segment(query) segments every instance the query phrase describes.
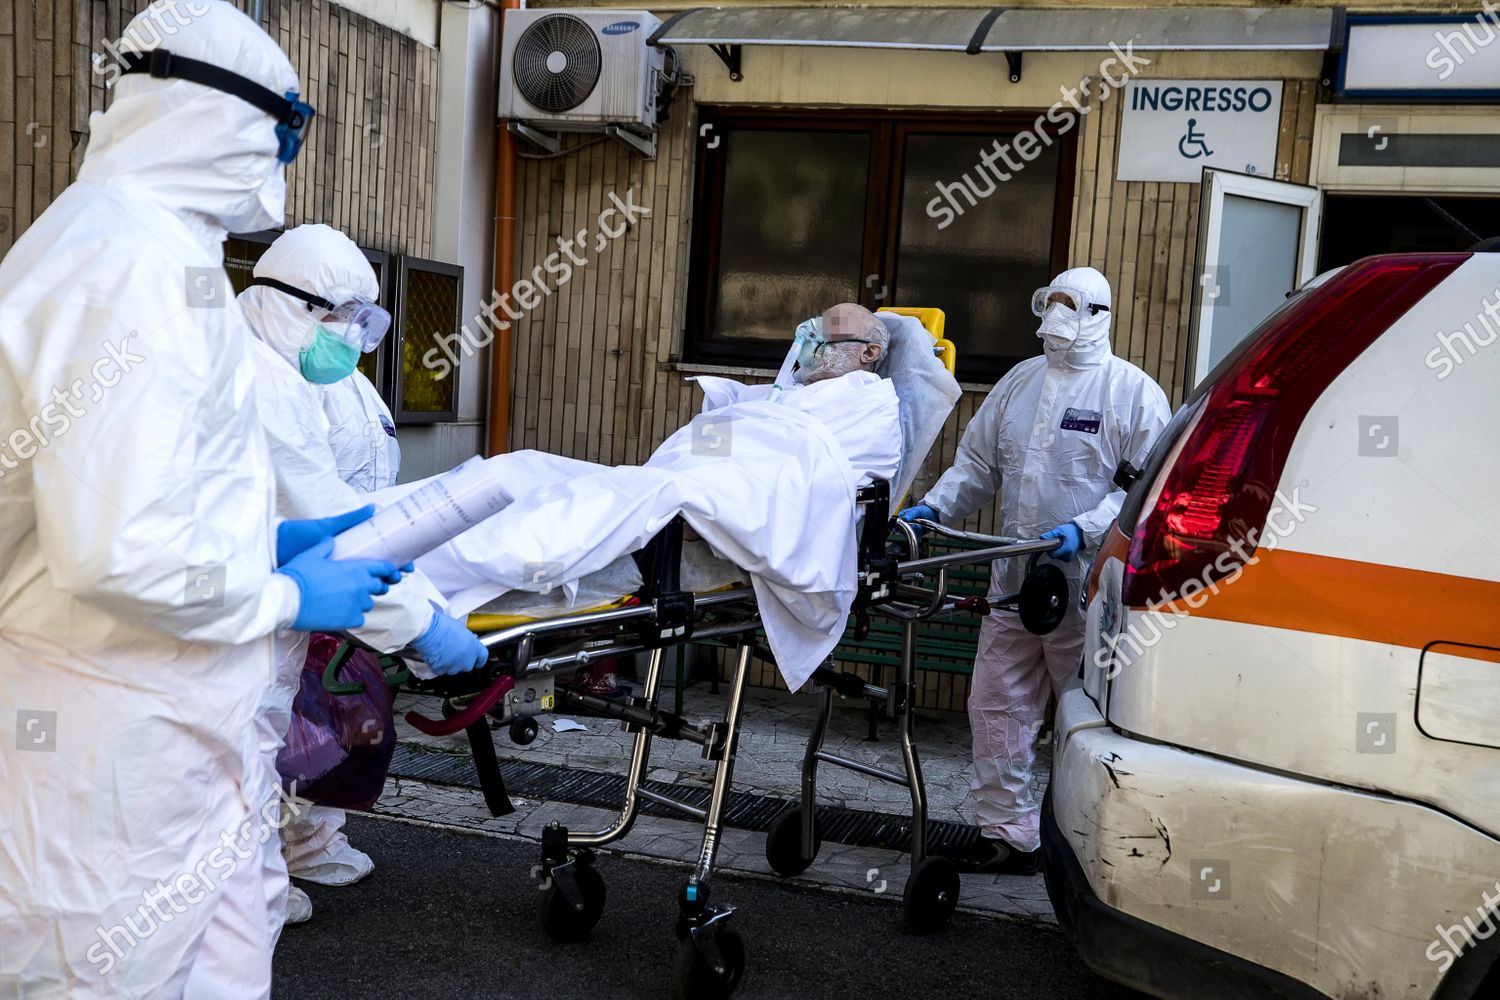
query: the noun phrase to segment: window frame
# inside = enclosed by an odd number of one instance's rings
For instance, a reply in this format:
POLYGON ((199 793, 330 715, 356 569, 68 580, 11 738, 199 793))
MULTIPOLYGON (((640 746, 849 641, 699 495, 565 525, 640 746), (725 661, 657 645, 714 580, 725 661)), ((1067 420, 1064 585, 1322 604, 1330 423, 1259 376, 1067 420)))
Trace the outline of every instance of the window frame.
MULTIPOLYGON (((877 275, 877 282, 859 281, 857 302, 873 310, 886 303, 877 297, 881 287, 899 288, 898 270, 906 141, 911 135, 995 133, 1015 135, 1033 129, 1046 110, 981 112, 965 111, 916 111, 894 114, 874 108, 814 109, 730 105, 699 105, 699 134, 710 134, 715 124, 729 130, 804 132, 855 132, 869 135, 871 154, 867 176, 861 256, 862 279, 877 275)), ((692 363, 774 368, 782 360, 779 350, 760 340, 712 335, 717 306, 727 156, 703 156, 701 146, 694 167, 693 214, 687 296, 681 358, 692 363)), ((1076 120, 1065 132, 1049 121, 1042 122, 1058 147, 1058 173, 1054 191, 1050 270, 1054 274, 1067 268, 1076 180, 1078 124, 1076 120)), ((994 380, 1022 360, 1024 356, 966 354, 963 342, 957 344, 967 380, 994 380)), ((970 167, 955 170, 955 178, 970 167)))
POLYGON ((379 295, 377 302, 392 315, 392 328, 382 340, 375 350, 375 377, 370 381, 386 405, 394 411, 395 392, 392 371, 399 368, 393 363, 396 356, 393 344, 396 339, 396 284, 395 280, 396 256, 388 252, 359 246, 361 252, 374 268, 378 268, 379 280, 379 295))
POLYGON ((441 274, 456 278, 458 286, 455 298, 453 322, 450 332, 457 334, 463 321, 464 268, 460 265, 443 261, 396 254, 393 259, 395 281, 393 287, 394 300, 392 304, 393 329, 386 339, 392 342, 388 375, 392 390, 388 401, 395 423, 399 426, 450 423, 458 419, 464 364, 452 365, 453 391, 453 408, 441 411, 415 411, 405 408, 403 393, 404 385, 404 346, 407 333, 406 319, 407 277, 413 271, 441 274))

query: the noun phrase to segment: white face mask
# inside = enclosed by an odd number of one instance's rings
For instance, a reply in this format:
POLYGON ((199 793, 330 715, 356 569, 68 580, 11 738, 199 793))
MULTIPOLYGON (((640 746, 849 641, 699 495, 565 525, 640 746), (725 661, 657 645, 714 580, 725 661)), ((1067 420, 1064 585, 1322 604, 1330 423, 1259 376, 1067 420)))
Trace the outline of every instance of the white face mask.
POLYGON ((1076 341, 1080 332, 1080 320, 1077 312, 1057 303, 1053 303, 1045 310, 1036 334, 1043 339, 1046 349, 1050 351, 1064 351, 1070 348, 1076 341))

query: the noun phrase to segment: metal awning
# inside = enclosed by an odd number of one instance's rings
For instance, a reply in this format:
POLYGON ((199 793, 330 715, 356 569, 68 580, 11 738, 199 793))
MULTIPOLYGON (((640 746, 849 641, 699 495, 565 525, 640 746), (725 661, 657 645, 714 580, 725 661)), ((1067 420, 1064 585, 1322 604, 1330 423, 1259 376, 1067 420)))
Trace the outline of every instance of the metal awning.
MULTIPOLYGON (((649 38, 652 45, 703 45, 711 47, 739 79, 739 47, 746 45, 926 50, 974 53, 999 51, 1013 57, 1028 51, 1098 51, 1131 44, 1135 50, 1238 51, 1322 51, 1337 46, 1334 41, 1335 11, 1325 8, 1016 9, 1012 8, 885 8, 736 7, 687 9, 672 15, 649 38)), ((1019 69, 1019 58, 1012 59, 1013 70, 1019 69)))

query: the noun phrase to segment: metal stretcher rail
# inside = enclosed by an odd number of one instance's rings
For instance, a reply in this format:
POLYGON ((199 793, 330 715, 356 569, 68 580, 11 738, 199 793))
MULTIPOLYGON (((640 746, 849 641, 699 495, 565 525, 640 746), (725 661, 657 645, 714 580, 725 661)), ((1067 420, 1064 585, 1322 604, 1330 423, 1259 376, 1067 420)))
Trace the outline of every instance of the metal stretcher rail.
MULTIPOLYGON (((1039 539, 1032 541, 1008 540, 991 548, 951 553, 906 561, 898 564, 898 573, 904 577, 924 573, 931 570, 978 563, 1048 552, 1056 548, 1060 542, 1056 539, 1039 539)), ((950 536, 962 538, 968 533, 955 533, 950 536)))
MULTIPOLYGON (((503 646, 530 636, 534 637, 551 633, 573 631, 599 625, 618 624, 638 620, 649 620, 657 611, 650 603, 584 613, 517 624, 480 637, 480 641, 488 647, 503 646)), ((752 598, 754 593, 746 589, 713 593, 694 597, 694 607, 704 608, 742 602, 752 598)))

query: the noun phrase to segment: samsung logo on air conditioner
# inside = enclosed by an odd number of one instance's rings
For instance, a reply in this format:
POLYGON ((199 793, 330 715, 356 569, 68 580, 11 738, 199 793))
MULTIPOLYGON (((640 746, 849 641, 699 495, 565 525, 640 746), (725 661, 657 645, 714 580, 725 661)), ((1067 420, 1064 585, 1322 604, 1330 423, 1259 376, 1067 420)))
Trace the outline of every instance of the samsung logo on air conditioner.
POLYGON ((601 29, 601 33, 605 35, 623 35, 640 29, 640 23, 632 20, 620 20, 607 25, 601 29))

